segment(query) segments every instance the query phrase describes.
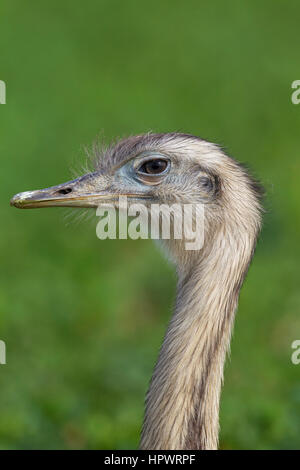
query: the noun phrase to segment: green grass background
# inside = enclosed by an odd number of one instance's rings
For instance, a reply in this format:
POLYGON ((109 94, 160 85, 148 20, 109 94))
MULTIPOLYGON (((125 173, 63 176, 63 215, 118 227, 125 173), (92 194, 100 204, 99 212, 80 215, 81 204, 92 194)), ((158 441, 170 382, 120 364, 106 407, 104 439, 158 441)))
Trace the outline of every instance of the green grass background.
POLYGON ((300 107, 291 103, 291 82, 299 78, 299 2, 278 0, 250 1, 143 1, 127 0, 22 2, 5 0, 0 3, 0 79, 7 83, 7 105, 0 105, 1 227, 0 338, 7 343, 7 365, 0 365, 0 448, 36 449, 69 448, 136 449, 142 419, 144 395, 171 310, 175 289, 175 275, 151 241, 100 241, 95 236, 96 216, 88 223, 76 223, 76 215, 63 209, 20 211, 9 207, 9 198, 17 192, 49 186, 70 179, 70 168, 84 160, 82 146, 90 144, 102 130, 106 139, 148 131, 182 131, 196 134, 225 146, 231 155, 250 165, 263 182, 268 192, 264 228, 254 261, 241 295, 230 359, 227 363, 221 407, 221 447, 227 449, 300 448, 300 367, 291 363, 291 341, 300 338, 299 239, 300 156, 299 151, 300 107))

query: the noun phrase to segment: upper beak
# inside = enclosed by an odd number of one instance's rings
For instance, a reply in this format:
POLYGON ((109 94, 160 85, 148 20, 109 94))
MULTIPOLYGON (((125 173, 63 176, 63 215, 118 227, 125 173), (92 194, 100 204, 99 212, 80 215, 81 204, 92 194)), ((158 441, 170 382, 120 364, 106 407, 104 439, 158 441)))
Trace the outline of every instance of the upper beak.
POLYGON ((60 206, 67 207, 96 207, 104 201, 111 201, 116 197, 107 191, 104 186, 103 190, 99 189, 95 190, 95 185, 94 174, 92 173, 74 180, 55 186, 39 190, 22 192, 17 194, 11 199, 10 204, 15 207, 23 209, 60 206))

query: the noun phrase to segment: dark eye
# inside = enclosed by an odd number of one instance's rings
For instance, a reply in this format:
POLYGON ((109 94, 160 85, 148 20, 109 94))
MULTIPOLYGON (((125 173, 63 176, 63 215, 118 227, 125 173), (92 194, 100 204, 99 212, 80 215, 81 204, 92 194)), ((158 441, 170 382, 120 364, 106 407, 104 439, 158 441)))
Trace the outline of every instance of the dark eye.
POLYGON ((160 159, 153 159, 155 160, 150 160, 146 162, 140 167, 138 171, 145 174, 151 174, 156 175, 162 173, 167 169, 168 163, 166 160, 160 159))

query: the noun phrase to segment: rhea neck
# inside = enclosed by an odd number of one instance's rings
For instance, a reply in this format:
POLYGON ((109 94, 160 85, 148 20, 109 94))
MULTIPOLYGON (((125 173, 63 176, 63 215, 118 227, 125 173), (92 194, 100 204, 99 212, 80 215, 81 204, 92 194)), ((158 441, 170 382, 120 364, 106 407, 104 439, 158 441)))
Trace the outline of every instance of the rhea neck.
POLYGON ((219 423, 219 403, 225 358, 229 345, 239 291, 254 249, 256 234, 251 235, 251 231, 245 230, 234 236, 235 231, 221 230, 216 235, 212 243, 201 251, 192 255, 188 268, 182 269, 178 266, 177 298, 173 315, 167 330, 146 398, 146 409, 140 447, 146 449, 182 450, 187 449, 216 449, 218 445, 219 423))

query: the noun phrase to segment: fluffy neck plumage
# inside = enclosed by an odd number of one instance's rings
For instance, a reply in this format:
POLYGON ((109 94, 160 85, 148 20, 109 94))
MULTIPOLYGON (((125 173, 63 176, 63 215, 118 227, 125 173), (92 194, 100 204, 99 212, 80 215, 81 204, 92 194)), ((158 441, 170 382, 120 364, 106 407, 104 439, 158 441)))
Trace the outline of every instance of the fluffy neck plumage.
POLYGON ((224 232, 220 230, 210 247, 203 249, 200 255, 194 254, 195 259, 184 273, 179 270, 179 275, 175 310, 167 330, 146 398, 146 409, 140 447, 146 449, 180 450, 185 449, 216 449, 218 445, 219 421, 219 403, 225 358, 229 345, 240 288, 252 257, 257 233, 253 230, 243 230, 239 229, 224 232))

